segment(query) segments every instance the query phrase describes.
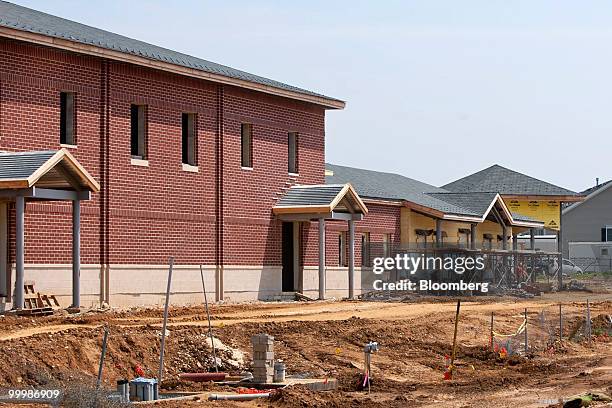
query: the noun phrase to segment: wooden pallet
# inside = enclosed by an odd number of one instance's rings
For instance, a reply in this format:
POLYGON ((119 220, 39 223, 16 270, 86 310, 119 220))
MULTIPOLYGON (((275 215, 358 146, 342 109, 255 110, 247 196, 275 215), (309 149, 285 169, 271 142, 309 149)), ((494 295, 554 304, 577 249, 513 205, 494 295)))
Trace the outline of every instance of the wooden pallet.
POLYGON ((55 296, 50 294, 43 294, 36 292, 34 288, 35 282, 30 280, 24 282, 24 309, 18 312, 19 315, 46 315, 53 314, 54 309, 61 307, 55 296))
POLYGON ((16 314, 20 316, 44 316, 51 315, 55 312, 52 308, 48 307, 44 307, 40 308, 36 308, 28 309, 28 308, 16 311, 16 314))

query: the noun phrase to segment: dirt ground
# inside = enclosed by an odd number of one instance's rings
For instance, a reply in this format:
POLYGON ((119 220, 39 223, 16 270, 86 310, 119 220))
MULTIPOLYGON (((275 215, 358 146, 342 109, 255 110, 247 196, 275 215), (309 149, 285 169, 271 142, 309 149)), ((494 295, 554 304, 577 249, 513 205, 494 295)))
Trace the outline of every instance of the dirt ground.
MULTIPOLYGON (((339 390, 315 393, 299 387, 282 390, 271 399, 252 402, 162 402, 154 405, 166 407, 201 405, 219 406, 338 407, 366 406, 379 407, 528 407, 557 406, 560 399, 588 391, 597 391, 612 394, 612 334, 608 317, 612 312, 612 295, 572 292, 525 299, 497 297, 463 299, 459 324, 456 370, 451 380, 444 380, 445 358, 451 351, 456 300, 445 298, 425 298, 403 302, 332 301, 320 302, 256 303, 211 306, 215 336, 227 346, 245 352, 244 367, 226 365, 223 369, 235 375, 250 367, 250 335, 264 332, 274 336, 276 357, 285 361, 289 375, 339 379, 339 390), (524 356, 523 335, 514 336, 511 348, 520 353, 505 357, 490 350, 490 319, 493 311, 496 333, 513 333, 521 324, 525 307, 528 312, 529 352, 524 356), (356 390, 363 367, 363 346, 369 341, 378 341, 381 350, 373 356, 371 394, 356 390), (587 297, 591 306, 593 340, 589 344, 583 336, 587 297), (564 340, 558 341, 560 302, 563 310, 564 340)), ((42 318, 0 317, 0 388, 47 388, 72 384, 92 384, 97 374, 104 325, 108 326, 110 334, 103 378, 103 386, 113 390, 116 379, 136 377, 135 370, 141 369, 147 377, 157 377, 162 311, 158 309, 133 309, 122 311, 90 312, 75 315, 58 315, 42 318)), ((173 391, 222 391, 228 388, 202 384, 194 385, 177 380, 179 372, 200 372, 209 370, 213 362, 206 342, 207 324, 203 307, 171 308, 167 341, 164 386, 173 391)), ((224 364, 231 358, 230 352, 220 352, 224 364)))

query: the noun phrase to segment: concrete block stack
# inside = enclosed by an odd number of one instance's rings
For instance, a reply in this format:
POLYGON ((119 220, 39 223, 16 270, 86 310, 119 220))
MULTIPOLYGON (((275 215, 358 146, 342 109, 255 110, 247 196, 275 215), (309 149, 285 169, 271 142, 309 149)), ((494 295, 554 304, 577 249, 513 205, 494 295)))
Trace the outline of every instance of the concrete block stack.
POLYGON ((253 381, 257 383, 273 383, 274 367, 274 337, 266 334, 261 333, 253 336, 251 338, 253 349, 253 381))

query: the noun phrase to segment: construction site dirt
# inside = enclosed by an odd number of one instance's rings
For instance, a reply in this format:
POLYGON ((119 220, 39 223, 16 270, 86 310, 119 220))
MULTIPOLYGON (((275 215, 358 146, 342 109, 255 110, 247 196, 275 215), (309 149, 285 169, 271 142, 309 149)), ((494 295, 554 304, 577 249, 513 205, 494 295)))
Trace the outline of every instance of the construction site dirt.
MULTIPOLYGON (((452 346, 456 299, 424 298, 407 302, 377 301, 342 301, 229 304, 211 306, 212 325, 220 346, 218 353, 223 371, 237 375, 251 367, 251 335, 263 332, 275 337, 275 356, 286 364, 288 376, 338 379, 338 390, 315 392, 298 385, 272 393, 271 398, 245 402, 221 401, 158 401, 155 406, 171 407, 205 405, 219 406, 340 407, 366 406, 379 407, 528 407, 559 406, 563 399, 586 392, 612 393, 612 340, 611 334, 612 296, 608 293, 549 293, 529 300, 506 297, 463 298, 459 320, 456 357, 452 378, 444 379, 452 346), (512 333, 521 325, 525 308, 528 314, 527 325, 530 347, 506 354, 491 346, 491 313, 495 318, 495 333, 512 333), (381 349, 372 356, 371 393, 359 390, 364 358, 363 346, 371 341, 377 342, 381 349), (592 321, 590 338, 582 335, 587 297, 592 321), (558 340, 559 303, 562 307, 563 340, 558 340)), ((32 318, 8 316, 0 317, 0 388, 94 387, 97 375, 104 327, 109 327, 108 349, 103 369, 102 388, 113 390, 118 379, 135 377, 138 371, 148 377, 156 377, 159 364, 162 310, 138 308, 122 311, 92 311, 74 315, 58 315, 32 318)), ((177 378, 180 373, 210 371, 214 365, 208 340, 208 325, 203 307, 178 307, 170 309, 165 355, 165 373, 162 392, 227 392, 232 387, 210 383, 188 383, 177 378)))

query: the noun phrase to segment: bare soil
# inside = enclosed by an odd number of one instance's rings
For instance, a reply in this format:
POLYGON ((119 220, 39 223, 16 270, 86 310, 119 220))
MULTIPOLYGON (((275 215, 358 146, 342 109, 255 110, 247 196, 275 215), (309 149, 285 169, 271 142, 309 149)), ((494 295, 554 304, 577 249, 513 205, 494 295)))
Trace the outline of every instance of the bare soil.
MULTIPOLYGON (((338 391, 315 393, 301 387, 292 387, 277 393, 269 400, 244 403, 212 402, 162 402, 156 406, 172 407, 209 404, 213 406, 346 407, 358 406, 389 407, 421 406, 452 407, 531 407, 554 406, 562 399, 587 391, 597 391, 612 394, 612 339, 607 316, 612 314, 612 298, 610 294, 579 293, 548 294, 527 300, 500 297, 462 300, 458 339, 456 369, 452 380, 444 380, 445 358, 451 351, 456 300, 436 298, 407 302, 356 302, 339 301, 296 303, 253 303, 233 305, 214 305, 211 310, 215 335, 226 345, 246 352, 247 360, 244 368, 222 367, 232 374, 238 374, 250 364, 250 336, 262 332, 275 336, 275 355, 286 362, 288 374, 322 378, 333 377, 339 380, 338 391), (503 358, 490 350, 490 315, 495 313, 495 332, 513 333, 522 321, 525 307, 528 311, 529 352, 503 358), (381 350, 373 356, 371 394, 357 390, 363 363, 363 345, 369 341, 378 341, 381 350), (590 301, 594 336, 590 343, 580 335, 568 341, 569 332, 582 331, 587 296, 590 301), (558 305, 562 302, 565 340, 558 342, 558 305)), ((0 387, 26 388, 95 382, 104 326, 108 326, 110 334, 104 372, 104 387, 112 389, 117 379, 134 377, 140 368, 149 377, 157 377, 162 310, 141 308, 121 311, 94 312, 38 318, 0 317, 0 387)), ((226 387, 209 384, 191 384, 178 381, 178 373, 209 371, 212 366, 211 352, 206 345, 207 324, 203 307, 171 308, 167 342, 164 387, 176 391, 227 391, 226 387)), ((231 357, 226 353, 220 357, 225 362, 231 357)))

